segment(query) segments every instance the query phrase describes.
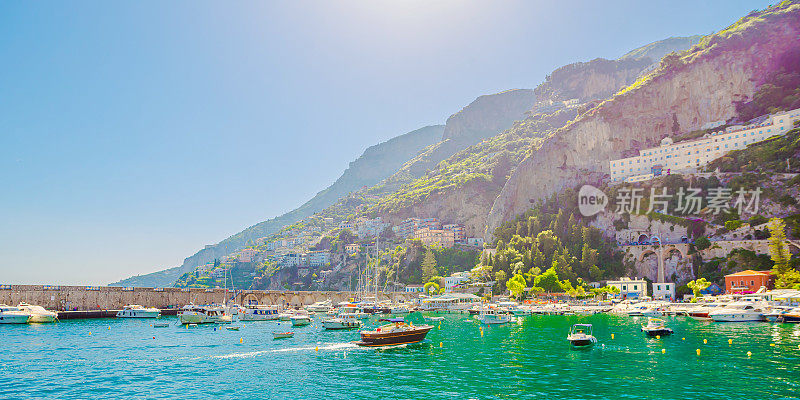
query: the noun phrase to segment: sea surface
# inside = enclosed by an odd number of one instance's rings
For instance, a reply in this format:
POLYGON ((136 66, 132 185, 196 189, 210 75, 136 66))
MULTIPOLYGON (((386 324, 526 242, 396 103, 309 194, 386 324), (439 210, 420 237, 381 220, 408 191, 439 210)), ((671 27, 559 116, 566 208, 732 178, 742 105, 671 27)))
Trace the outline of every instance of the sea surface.
POLYGON ((467 315, 450 314, 430 332, 425 342, 393 348, 361 348, 349 343, 359 338, 358 331, 323 331, 318 316, 313 325, 292 329, 289 323, 263 322, 233 323, 243 328, 235 332, 212 325, 189 327, 177 325, 175 317, 162 318, 157 322, 171 322, 168 328, 153 328, 154 320, 110 319, 82 320, 33 325, 0 325, 0 399, 26 398, 71 399, 112 398, 180 399, 184 398, 249 399, 667 399, 761 399, 800 398, 800 324, 728 323, 699 322, 681 317, 666 317, 676 334, 659 339, 646 337, 640 330, 643 318, 609 315, 579 316, 528 316, 513 324, 483 327, 467 315), (564 337, 573 323, 592 323, 599 344, 588 350, 572 350, 564 337), (273 340, 272 331, 295 330, 295 338, 273 340))

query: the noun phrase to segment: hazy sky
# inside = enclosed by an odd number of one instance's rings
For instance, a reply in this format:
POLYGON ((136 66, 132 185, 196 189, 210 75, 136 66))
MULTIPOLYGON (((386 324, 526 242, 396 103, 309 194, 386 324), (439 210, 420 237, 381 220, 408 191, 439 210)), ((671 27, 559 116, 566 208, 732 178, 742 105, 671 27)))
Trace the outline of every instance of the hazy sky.
POLYGON ((670 36, 706 34, 726 26, 753 9, 770 4, 763 1, 551 1, 365 1, 270 1, 0 2, 0 283, 105 284, 128 276, 174 266, 206 244, 215 243, 248 226, 291 210, 331 183, 366 147, 426 125, 440 123, 478 96, 513 88, 534 88, 554 67, 598 57, 616 58, 635 47, 670 36))

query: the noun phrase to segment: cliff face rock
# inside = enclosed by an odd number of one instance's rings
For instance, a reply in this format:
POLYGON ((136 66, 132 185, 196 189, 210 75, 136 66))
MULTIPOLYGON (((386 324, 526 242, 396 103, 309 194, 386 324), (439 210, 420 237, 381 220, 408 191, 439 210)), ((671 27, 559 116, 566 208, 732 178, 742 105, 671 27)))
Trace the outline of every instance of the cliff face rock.
POLYGON ((481 96, 458 112, 450 116, 447 120, 442 139, 446 140, 465 136, 486 138, 503 131, 511 126, 513 122, 523 117, 524 113, 534 105, 535 97, 532 89, 514 89, 495 94, 481 96))
POLYGON ((658 63, 661 58, 672 52, 681 52, 700 42, 703 37, 702 35, 695 35, 686 37, 672 37, 654 42, 648 44, 633 50, 620 57, 619 60, 636 59, 650 59, 651 62, 658 63))
POLYGON ((782 57, 800 46, 800 5, 795 4, 748 17, 725 31, 704 40, 705 44, 695 47, 683 54, 680 60, 661 61, 666 66, 653 73, 650 79, 589 111, 548 139, 517 168, 494 203, 488 219, 488 234, 503 221, 528 209, 531 199, 541 199, 566 186, 597 182, 609 173, 609 160, 619 158, 627 151, 656 145, 663 137, 672 135, 673 118, 677 120, 681 131, 697 130, 704 123, 736 117, 734 102, 744 100, 753 95, 758 85, 779 67, 782 57))
POLYGON ((212 246, 207 246, 193 255, 186 258, 181 266, 149 274, 129 278, 110 284, 114 286, 133 286, 152 287, 169 285, 182 275, 198 266, 222 257, 240 249, 249 241, 275 233, 283 227, 297 222, 333 204, 341 198, 363 186, 371 186, 388 177, 409 160, 416 156, 423 149, 439 141, 444 129, 441 124, 422 128, 391 139, 385 142, 367 148, 359 158, 352 162, 340 177, 329 187, 321 191, 306 203, 294 210, 272 219, 254 225, 212 246))
POLYGON ((538 101, 548 100, 559 101, 575 98, 585 101, 596 99, 605 99, 621 88, 634 82, 639 74, 652 63, 649 58, 641 59, 610 60, 598 58, 591 61, 570 64, 557 69, 547 76, 545 81, 534 89, 538 101))

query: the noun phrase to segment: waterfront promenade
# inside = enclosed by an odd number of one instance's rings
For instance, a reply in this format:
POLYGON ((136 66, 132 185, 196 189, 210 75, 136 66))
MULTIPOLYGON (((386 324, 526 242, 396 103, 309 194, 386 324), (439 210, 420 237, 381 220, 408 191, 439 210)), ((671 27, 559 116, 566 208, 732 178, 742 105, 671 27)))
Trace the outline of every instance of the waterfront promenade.
MULTIPOLYGON (((136 304, 163 309, 178 308, 190 303, 200 304, 221 303, 225 300, 225 289, 142 288, 94 286, 9 285, 0 285, 0 303, 14 305, 23 302, 40 305, 48 309, 61 311, 70 310, 86 311, 91 310, 115 310, 129 304, 136 304)), ((356 294, 352 292, 324 291, 239 290, 235 292, 227 291, 231 303, 246 304, 252 303, 299 306, 329 299, 334 303, 351 300, 356 294)), ((408 301, 413 297, 414 293, 397 292, 379 293, 379 300, 408 301)))

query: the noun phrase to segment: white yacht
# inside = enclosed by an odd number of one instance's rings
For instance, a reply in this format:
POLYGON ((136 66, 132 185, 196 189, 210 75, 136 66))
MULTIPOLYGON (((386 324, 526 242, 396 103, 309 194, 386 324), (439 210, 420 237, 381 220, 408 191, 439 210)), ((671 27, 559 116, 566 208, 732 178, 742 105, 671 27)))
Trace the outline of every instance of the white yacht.
POLYGON ((148 308, 135 304, 124 306, 122 310, 119 310, 115 317, 120 318, 156 318, 160 317, 160 310, 157 308, 148 308))
POLYGON ((304 326, 308 325, 312 323, 312 321, 311 317, 307 314, 296 314, 291 317, 291 321, 293 326, 304 326))
POLYGON ((231 323, 232 319, 230 315, 226 315, 222 307, 213 305, 211 306, 200 306, 192 304, 184 306, 179 314, 179 319, 181 324, 192 324, 215 323, 231 323))
POLYGON ((355 318, 361 320, 368 319, 371 315, 362 311, 356 306, 352 304, 347 305, 339 308, 338 317, 355 318))
POLYGON ((28 322, 33 323, 48 323, 56 321, 58 314, 55 312, 49 311, 42 307, 37 305, 33 305, 23 302, 21 302, 17 307, 22 311, 30 314, 31 316, 28 322))
POLYGON ((21 310, 17 307, 9 306, 4 304, 0 304, 0 324, 24 324, 28 322, 31 317, 31 314, 27 312, 21 310))
POLYGON ((258 321, 277 320, 280 314, 278 307, 273 305, 249 305, 245 306, 239 307, 238 314, 239 320, 244 321, 258 321))
POLYGON ((327 312, 333 307, 332 302, 329 298, 328 300, 316 302, 312 304, 305 307, 308 311, 315 312, 327 312))
POLYGON ((333 330, 348 329, 359 328, 362 326, 362 322, 357 318, 356 319, 355 313, 351 313, 347 314, 341 314, 334 318, 325 319, 321 322, 324 329, 333 330))
POLYGON ((708 315, 714 322, 731 322, 754 321, 764 321, 765 304, 749 301, 738 301, 730 303, 724 307, 719 308, 709 312, 708 315))

